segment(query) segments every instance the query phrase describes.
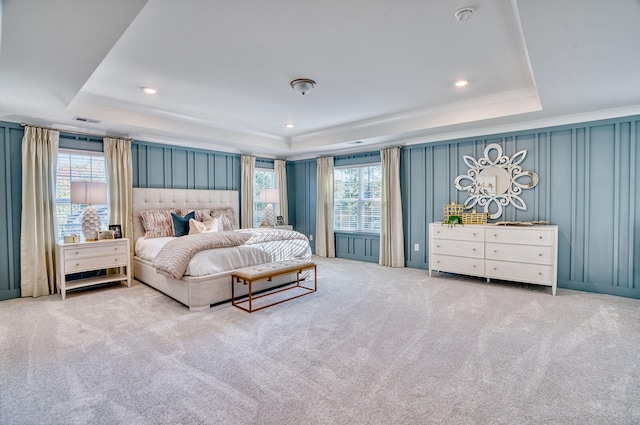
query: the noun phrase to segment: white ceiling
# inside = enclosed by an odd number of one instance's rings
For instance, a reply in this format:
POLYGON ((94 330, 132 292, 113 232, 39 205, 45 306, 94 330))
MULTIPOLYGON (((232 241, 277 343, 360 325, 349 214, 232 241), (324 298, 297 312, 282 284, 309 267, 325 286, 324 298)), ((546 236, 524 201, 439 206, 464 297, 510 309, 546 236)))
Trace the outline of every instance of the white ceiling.
POLYGON ((126 136, 140 140, 295 159, 321 154, 370 149, 387 144, 407 144, 640 113, 640 1, 636 0, 393 0, 283 0, 187 1, 153 0, 106 1, 102 0, 3 0, 0 42, 0 120, 51 126, 67 131, 126 136), (314 79, 318 86, 304 97, 290 88, 289 81, 301 77, 314 79), (462 6, 475 8, 472 19, 458 23, 453 14, 462 6), (141 86, 154 86, 159 92, 151 97, 142 92, 141 86), (469 86, 457 89, 453 83, 460 78, 469 79, 469 86), (77 116, 101 121, 95 125, 72 120, 77 116))

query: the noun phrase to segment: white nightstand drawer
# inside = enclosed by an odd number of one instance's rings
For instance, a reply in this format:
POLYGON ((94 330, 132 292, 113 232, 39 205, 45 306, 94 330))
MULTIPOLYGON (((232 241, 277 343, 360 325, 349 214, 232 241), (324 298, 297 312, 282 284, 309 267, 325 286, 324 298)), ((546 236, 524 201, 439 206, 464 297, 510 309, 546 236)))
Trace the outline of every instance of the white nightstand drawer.
POLYGON ((81 245, 64 246, 64 253, 65 259, 88 257, 93 257, 114 254, 126 253, 128 248, 126 242, 121 242, 117 243, 113 242, 104 243, 98 242, 95 245, 87 246, 87 244, 81 245))
POLYGON ((526 264, 511 262, 494 261, 486 260, 486 273, 487 277, 492 278, 501 279, 519 282, 526 282, 537 283, 551 286, 555 278, 554 271, 554 267, 549 265, 526 264))
POLYGON ((448 272, 472 275, 477 275, 481 276, 484 275, 484 259, 467 258, 433 254, 431 257, 432 264, 429 265, 431 270, 443 271, 448 272))
POLYGON ((484 257, 484 242, 465 241, 441 239, 434 239, 432 245, 433 254, 441 254, 465 257, 482 258, 484 257))
POLYGON ((486 229, 486 242, 491 243, 495 242, 498 243, 521 244, 530 245, 540 245, 551 246, 555 244, 554 236, 554 232, 543 227, 535 227, 524 229, 496 227, 494 228, 486 229))
POLYGON ((431 225, 430 229, 432 234, 432 238, 437 239, 447 239, 471 241, 484 241, 484 228, 476 228, 472 226, 464 226, 458 225, 450 227, 445 224, 436 224, 431 225))
POLYGON ((521 245, 514 244, 510 245, 495 243, 486 243, 486 258, 492 260, 502 260, 519 262, 524 263, 547 264, 551 265, 555 263, 554 247, 550 246, 543 246, 521 245))
POLYGON ((73 273, 81 271, 93 270, 124 266, 128 266, 128 256, 125 252, 121 254, 108 255, 104 256, 71 259, 65 261, 65 273, 73 273))

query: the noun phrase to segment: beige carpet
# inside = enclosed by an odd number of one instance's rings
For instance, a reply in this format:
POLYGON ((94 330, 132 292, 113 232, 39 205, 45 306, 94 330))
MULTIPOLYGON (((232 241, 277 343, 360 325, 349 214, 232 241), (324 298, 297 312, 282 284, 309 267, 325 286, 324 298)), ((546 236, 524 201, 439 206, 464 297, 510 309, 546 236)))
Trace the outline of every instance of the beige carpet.
POLYGON ((319 292, 252 314, 230 307, 195 313, 145 285, 121 286, 69 294, 65 302, 56 296, 0 302, 0 424, 527 424, 640 424, 640 301, 559 289, 555 298, 546 287, 487 283, 482 280, 443 275, 429 279, 426 270, 394 269, 353 261, 318 259, 319 292))

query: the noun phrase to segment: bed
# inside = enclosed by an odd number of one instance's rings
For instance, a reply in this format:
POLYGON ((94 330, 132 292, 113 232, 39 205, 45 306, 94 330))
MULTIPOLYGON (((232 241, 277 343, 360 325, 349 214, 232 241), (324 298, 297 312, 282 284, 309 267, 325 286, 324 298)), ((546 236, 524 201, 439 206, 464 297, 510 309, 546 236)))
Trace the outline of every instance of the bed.
MULTIPOLYGON (((239 191, 138 188, 133 188, 133 217, 134 275, 135 279, 152 287, 185 305, 191 310, 199 310, 230 301, 231 297, 231 275, 235 269, 268 262, 294 258, 307 260, 311 258, 311 251, 308 240, 300 234, 294 242, 276 241, 246 245, 219 248, 196 254, 190 262, 185 275, 178 278, 166 273, 159 273, 153 263, 154 257, 165 243, 169 243, 168 239, 184 239, 182 238, 161 238, 146 240, 141 211, 158 210, 173 210, 182 211, 214 209, 232 211, 235 229, 239 220, 239 191)), ((296 273, 278 277, 254 287, 254 291, 266 289, 295 281, 296 273)), ((240 229, 237 234, 249 232, 240 229)), ((269 230, 268 233, 281 232, 277 230, 269 230)))

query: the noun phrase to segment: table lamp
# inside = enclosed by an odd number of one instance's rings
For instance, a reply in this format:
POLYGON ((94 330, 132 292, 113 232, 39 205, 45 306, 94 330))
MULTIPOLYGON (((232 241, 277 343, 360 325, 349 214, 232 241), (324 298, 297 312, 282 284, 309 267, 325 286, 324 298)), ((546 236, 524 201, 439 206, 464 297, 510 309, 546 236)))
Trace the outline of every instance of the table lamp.
POLYGON ((262 189, 260 193, 260 202, 266 202, 267 206, 265 212, 265 216, 264 220, 261 225, 263 227, 270 227, 274 226, 275 222, 275 216, 272 203, 279 202, 279 189, 262 189))
POLYGON ((82 232, 86 241, 94 241, 98 239, 98 233, 101 225, 98 213, 93 204, 107 204, 107 184, 98 182, 71 182, 71 203, 76 204, 88 204, 83 213, 82 218, 82 232))

